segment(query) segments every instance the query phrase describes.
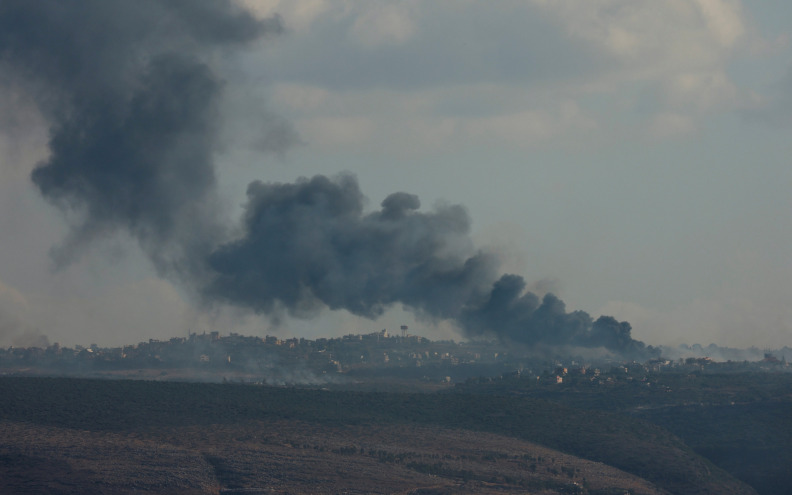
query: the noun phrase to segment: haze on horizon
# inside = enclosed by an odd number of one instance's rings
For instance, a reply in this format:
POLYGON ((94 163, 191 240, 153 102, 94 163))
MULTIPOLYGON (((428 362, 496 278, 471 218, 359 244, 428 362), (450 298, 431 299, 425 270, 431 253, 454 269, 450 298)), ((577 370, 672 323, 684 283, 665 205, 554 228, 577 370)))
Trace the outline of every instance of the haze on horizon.
MULTIPOLYGON (((381 216, 392 220, 420 205, 421 219, 470 219, 471 234, 460 239, 499 257, 498 273, 521 274, 534 294, 556 293, 568 308, 631 322, 633 337, 648 344, 711 343, 734 347, 792 345, 792 206, 789 132, 792 124, 792 61, 788 28, 792 7, 784 3, 717 0, 550 2, 431 2, 248 1, 244 3, 262 22, 258 28, 235 13, 224 27, 194 22, 195 31, 155 32, 142 46, 127 50, 145 23, 144 8, 76 16, 86 27, 84 54, 94 50, 91 21, 106 18, 119 28, 91 62, 72 70, 64 53, 25 62, 12 57, 25 52, 0 35, 0 324, 0 345, 33 345, 43 339, 64 344, 116 345, 210 329, 256 335, 334 336, 408 325, 429 338, 461 337, 452 323, 417 320, 394 299, 376 320, 377 307, 332 311, 297 296, 295 303, 305 314, 252 304, 205 304, 182 283, 205 275, 183 264, 187 252, 208 255, 215 270, 235 271, 225 255, 259 249, 260 243, 229 245, 209 255, 199 240, 215 234, 239 239, 258 195, 270 183, 293 184, 301 177, 355 177, 363 210, 355 224, 366 234, 386 197, 381 216), (188 76, 208 98, 185 122, 211 128, 211 140, 189 140, 177 158, 204 171, 177 193, 158 195, 153 204, 181 210, 174 225, 137 206, 155 194, 131 198, 121 217, 97 206, 126 201, 117 197, 93 197, 97 210, 62 211, 52 205, 58 178, 36 171, 51 160, 50 138, 60 90, 43 76, 36 85, 11 66, 65 78, 62 93, 79 94, 79 89, 131 87, 133 96, 143 97, 108 53, 154 57, 165 47, 182 58, 150 64, 147 85, 188 76), (196 220, 217 214, 217 223, 196 220)), ((445 315, 442 301, 428 307, 407 301, 433 316, 445 315)), ((0 27, 17 21, 8 13, 14 1, 0 7, 0 27)), ((129 126, 130 135, 149 140, 156 130, 129 126)), ((219 2, 198 2, 200 16, 226 5, 219 2)), ((99 2, 77 2, 84 14, 99 2)), ((336 307, 356 307, 344 299, 336 307)))

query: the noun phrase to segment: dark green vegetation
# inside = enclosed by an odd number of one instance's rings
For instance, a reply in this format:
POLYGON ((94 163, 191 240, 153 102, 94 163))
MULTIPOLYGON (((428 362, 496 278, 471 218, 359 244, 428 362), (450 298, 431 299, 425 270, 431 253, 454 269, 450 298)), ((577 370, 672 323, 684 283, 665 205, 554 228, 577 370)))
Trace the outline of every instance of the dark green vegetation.
MULTIPOLYGON (((300 422, 319 432, 342 428, 429 428, 431 432, 449 429, 486 432, 537 443, 564 453, 606 464, 636 475, 673 494, 729 493, 754 493, 751 489, 697 454, 677 437, 652 423, 624 415, 600 410, 588 410, 525 395, 483 394, 479 390, 468 393, 427 394, 359 392, 212 384, 46 378, 3 377, 0 381, 0 420, 44 427, 126 436, 188 428, 204 431, 213 431, 251 422, 300 422)), ((436 461, 405 458, 400 461, 417 473, 462 477, 472 471, 436 461)), ((230 476, 235 464, 224 461, 222 456, 205 457, 218 473, 230 476)), ((352 455, 353 448, 338 447, 338 456, 352 455)), ((570 485, 578 493, 595 493, 582 486, 570 485)), ((507 483, 507 479, 493 475, 494 482, 507 483)), ((567 474, 559 468, 555 474, 562 477, 567 474)), ((525 472, 532 465, 524 458, 525 472)), ((575 467, 564 466, 573 475, 575 467)))
POLYGON ((683 438, 694 450, 753 487, 761 494, 789 493, 792 484, 792 400, 784 401, 729 405, 693 405, 645 410, 636 415, 662 426, 683 438))
POLYGON ((534 380, 517 379, 505 380, 470 380, 456 388, 465 393, 491 394, 538 398, 562 403, 575 408, 599 410, 649 421, 675 434, 696 452, 753 487, 761 494, 789 493, 792 482, 792 391, 792 372, 730 372, 727 364, 694 371, 670 371, 654 373, 619 367, 596 378, 590 375, 567 374, 561 384, 538 383, 534 380))

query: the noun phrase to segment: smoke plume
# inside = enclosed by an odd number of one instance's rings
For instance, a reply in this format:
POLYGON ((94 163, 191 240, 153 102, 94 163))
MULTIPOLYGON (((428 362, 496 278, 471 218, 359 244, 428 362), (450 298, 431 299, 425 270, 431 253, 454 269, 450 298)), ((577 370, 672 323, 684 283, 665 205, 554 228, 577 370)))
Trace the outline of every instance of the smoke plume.
MULTIPOLYGON (((95 238, 117 231, 130 232, 161 273, 191 283, 207 302, 219 301, 266 314, 283 308, 297 316, 309 316, 328 306, 374 319, 394 304, 401 304, 427 319, 452 319, 469 336, 495 336, 511 342, 603 347, 617 351, 643 350, 643 344, 630 338, 630 325, 607 316, 594 320, 582 310, 567 313, 563 302, 549 292, 539 301, 519 275, 499 275, 496 257, 476 250, 469 238, 470 220, 463 206, 442 205, 423 213, 417 196, 401 192, 387 196, 376 211, 365 212, 365 199, 352 175, 306 178, 290 184, 254 182, 249 185, 240 236, 230 238, 217 206, 214 156, 224 84, 211 62, 223 50, 238 49, 268 34, 282 32, 279 19, 258 20, 228 0, 82 0, 78 2, 9 0, 0 3, 0 65, 13 82, 31 90, 50 126, 50 157, 33 170, 32 181, 46 199, 71 213, 74 224, 70 235, 54 253, 57 261, 67 263, 95 238)), ((298 142, 293 130, 277 117, 265 113, 272 136, 285 135, 290 142, 298 142)), ((258 143, 282 154, 284 140, 264 138, 258 143)))
POLYGON ((223 84, 206 61, 216 49, 248 43, 269 32, 281 31, 277 18, 261 22, 226 0, 126 1, 82 0, 77 2, 9 0, 0 4, 0 63, 36 94, 40 109, 50 123, 50 158, 33 170, 32 181, 48 200, 72 212, 76 220, 70 235, 54 253, 58 261, 69 262, 87 242, 120 228, 134 235, 161 271, 184 269, 217 233, 213 155, 218 127, 218 106, 223 84))
POLYGON ((378 316, 390 305, 400 302, 419 312, 438 318, 457 317, 461 301, 470 300, 481 288, 480 283, 495 274, 494 259, 481 253, 467 258, 456 253, 468 243, 469 220, 464 208, 457 206, 440 207, 430 213, 417 212, 420 204, 416 196, 404 193, 393 193, 382 202, 381 210, 366 215, 363 210, 363 197, 354 178, 347 175, 333 180, 323 176, 300 180, 293 184, 267 184, 256 182, 250 184, 244 221, 245 237, 219 247, 209 258, 209 265, 218 276, 207 291, 213 296, 266 313, 280 303, 296 312, 310 312, 326 305, 332 309, 345 309, 355 314, 372 318, 378 316))
POLYGON ((564 303, 550 292, 541 299, 527 290, 522 276, 504 275, 497 279, 497 259, 474 249, 469 239, 470 219, 462 206, 441 206, 428 213, 421 212, 419 197, 399 191, 382 200, 380 211, 364 212, 364 198, 354 178, 347 175, 332 179, 320 175, 291 184, 253 182, 248 188, 243 237, 218 247, 207 260, 216 277, 207 290, 208 296, 268 313, 282 304, 295 314, 309 314, 324 307, 346 310, 372 319, 397 302, 419 314, 434 319, 453 319, 470 336, 493 337, 517 343, 596 347, 637 354, 644 352, 644 345, 630 338, 630 324, 604 316, 594 321, 585 311, 566 312, 564 303))

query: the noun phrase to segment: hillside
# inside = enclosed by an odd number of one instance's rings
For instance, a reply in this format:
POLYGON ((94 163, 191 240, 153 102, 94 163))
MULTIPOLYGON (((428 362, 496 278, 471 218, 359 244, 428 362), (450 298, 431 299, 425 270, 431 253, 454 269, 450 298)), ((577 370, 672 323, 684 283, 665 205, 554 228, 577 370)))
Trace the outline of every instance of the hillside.
POLYGON ((792 390, 792 374, 780 368, 759 372, 745 372, 742 364, 724 363, 720 365, 711 364, 694 371, 670 371, 659 373, 626 373, 622 370, 602 375, 604 379, 569 373, 562 383, 548 385, 525 379, 471 380, 455 388, 463 393, 522 396, 562 403, 578 409, 599 410, 649 421, 675 434, 696 452, 739 479, 749 484, 761 494, 772 495, 787 492, 792 483, 789 467, 792 463, 792 390))
POLYGON ((600 412, 584 411, 541 400, 461 394, 394 394, 312 390, 232 385, 5 377, 0 380, 2 435, 1 467, 7 490, 32 486, 30 493, 126 493, 133 488, 162 493, 251 493, 250 489, 297 493, 434 493, 525 493, 624 493, 754 493, 751 489, 697 455, 676 437, 648 423, 600 412), (48 470, 42 466, 51 464, 61 468, 48 470))

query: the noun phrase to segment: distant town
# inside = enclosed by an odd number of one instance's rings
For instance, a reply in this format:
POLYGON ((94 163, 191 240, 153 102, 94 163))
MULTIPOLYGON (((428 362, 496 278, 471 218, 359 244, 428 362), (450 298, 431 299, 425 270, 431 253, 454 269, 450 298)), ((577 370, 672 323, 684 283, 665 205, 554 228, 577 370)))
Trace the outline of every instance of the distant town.
POLYGON ((22 493, 45 478, 53 487, 76 486, 79 493, 114 486, 120 494, 130 486, 150 493, 360 493, 409 493, 419 485, 424 493, 546 493, 588 495, 643 493, 763 495, 789 493, 792 437, 790 349, 731 349, 712 345, 657 348, 659 356, 639 363, 600 349, 508 345, 501 341, 433 341, 404 329, 330 338, 307 339, 197 332, 186 336, 112 348, 56 345, 0 349, 0 492, 22 493), (605 477, 605 469, 619 472, 605 477))
POLYGON ((792 354, 792 349, 786 348, 771 352, 757 349, 741 350, 713 346, 703 347, 663 348, 663 357, 641 363, 623 360, 611 354, 581 354, 569 349, 548 348, 542 349, 509 346, 497 341, 456 342, 451 340, 434 341, 409 333, 406 326, 397 332, 381 331, 368 334, 316 339, 245 336, 234 333, 223 337, 217 330, 164 340, 151 340, 133 345, 106 348, 95 345, 70 348, 54 344, 44 348, 0 348, 0 374, 12 374, 228 382, 275 385, 349 385, 357 383, 415 383, 439 387, 475 379, 529 378, 542 383, 559 384, 567 380, 607 383, 616 379, 644 379, 648 373, 677 372, 791 371, 786 357, 792 354))

